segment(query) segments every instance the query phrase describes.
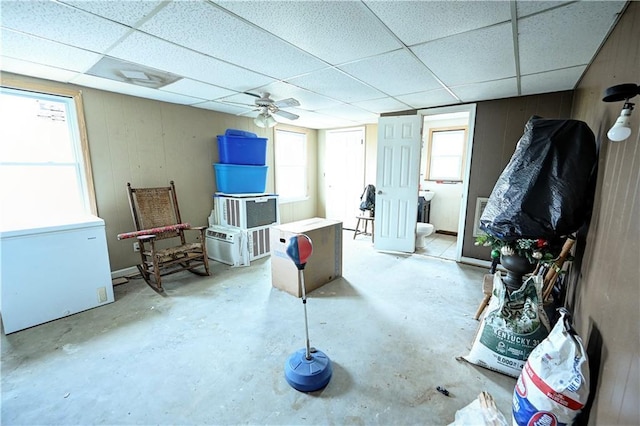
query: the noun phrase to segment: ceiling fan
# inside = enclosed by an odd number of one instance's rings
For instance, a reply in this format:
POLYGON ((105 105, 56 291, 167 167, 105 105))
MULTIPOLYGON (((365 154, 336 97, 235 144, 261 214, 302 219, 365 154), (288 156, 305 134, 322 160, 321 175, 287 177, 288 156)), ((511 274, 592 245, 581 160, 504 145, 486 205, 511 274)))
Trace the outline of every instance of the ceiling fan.
POLYGON ((257 98, 252 106, 256 106, 256 110, 260 112, 254 120, 255 124, 260 127, 273 127, 278 123, 272 115, 279 115, 290 120, 295 120, 300 117, 297 115, 281 109, 282 108, 301 106, 300 104, 295 98, 289 98, 277 101, 272 100, 270 92, 263 92, 259 95, 248 92, 242 92, 248 95, 253 96, 257 98))

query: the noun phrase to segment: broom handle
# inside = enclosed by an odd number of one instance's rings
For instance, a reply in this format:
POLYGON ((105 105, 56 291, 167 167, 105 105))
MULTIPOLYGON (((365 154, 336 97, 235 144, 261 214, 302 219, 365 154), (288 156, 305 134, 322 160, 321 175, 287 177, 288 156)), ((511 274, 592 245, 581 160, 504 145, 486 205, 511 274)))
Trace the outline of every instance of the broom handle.
POLYGON ((303 270, 299 268, 298 273, 298 279, 302 294, 302 300, 304 308, 305 329, 306 343, 306 359, 309 360, 311 359, 310 349, 310 345, 308 329, 308 324, 306 302, 306 296, 303 270))

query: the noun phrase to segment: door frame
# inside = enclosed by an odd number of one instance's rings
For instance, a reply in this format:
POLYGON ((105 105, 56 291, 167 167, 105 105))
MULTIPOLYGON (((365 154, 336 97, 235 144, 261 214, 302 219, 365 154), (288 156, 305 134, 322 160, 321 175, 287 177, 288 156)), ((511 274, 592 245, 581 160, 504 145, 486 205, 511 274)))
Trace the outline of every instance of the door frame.
POLYGON ((469 112, 468 123, 467 144, 465 158, 465 167, 463 181, 463 186, 461 204, 458 228, 458 233, 456 249, 456 261, 459 262, 462 260, 462 251, 465 235, 464 236, 467 209, 469 185, 473 142, 475 129, 476 107, 475 103, 459 105, 425 109, 418 110, 417 114, 421 116, 423 121, 425 116, 439 115, 443 114, 459 112, 469 112))

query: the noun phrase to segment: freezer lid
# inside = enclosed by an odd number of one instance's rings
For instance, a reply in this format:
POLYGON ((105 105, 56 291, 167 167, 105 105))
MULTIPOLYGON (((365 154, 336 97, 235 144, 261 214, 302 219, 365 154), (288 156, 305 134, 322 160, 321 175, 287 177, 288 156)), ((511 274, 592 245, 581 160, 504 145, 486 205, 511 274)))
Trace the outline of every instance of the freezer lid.
POLYGON ((63 218, 57 217, 40 217, 36 219, 32 217, 14 218, 11 221, 4 217, 0 223, 0 238, 4 238, 17 237, 44 233, 64 231, 101 226, 104 226, 104 220, 96 216, 90 215, 79 215, 81 216, 67 217, 63 218))

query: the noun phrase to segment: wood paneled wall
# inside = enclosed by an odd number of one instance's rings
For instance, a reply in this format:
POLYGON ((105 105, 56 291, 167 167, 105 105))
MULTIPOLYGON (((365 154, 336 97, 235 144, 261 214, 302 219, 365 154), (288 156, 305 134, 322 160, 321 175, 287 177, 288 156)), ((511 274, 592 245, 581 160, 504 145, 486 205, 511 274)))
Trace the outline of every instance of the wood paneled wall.
MULTIPOLYGON (((597 185, 594 208, 588 231, 583 232, 576 245, 576 257, 568 277, 571 284, 569 303, 574 313, 576 327, 588 348, 592 373, 592 404, 583 421, 595 425, 637 425, 640 421, 640 109, 637 106, 632 116, 632 135, 624 142, 610 142, 605 134, 618 116, 624 102, 604 103, 601 99, 606 88, 617 84, 628 83, 640 84, 640 2, 630 2, 625 12, 575 90, 572 117, 586 122, 594 132, 600 147, 597 185)), ((640 95, 631 100, 640 106, 640 95)))
POLYGON ((553 93, 479 102, 477 103, 475 128, 469 186, 469 191, 462 256, 472 258, 490 260, 490 249, 474 245, 473 231, 476 202, 477 197, 489 197, 498 178, 513 155, 517 143, 524 133, 525 124, 531 116, 536 115, 545 118, 569 118, 571 109, 572 95, 571 91, 553 93))

